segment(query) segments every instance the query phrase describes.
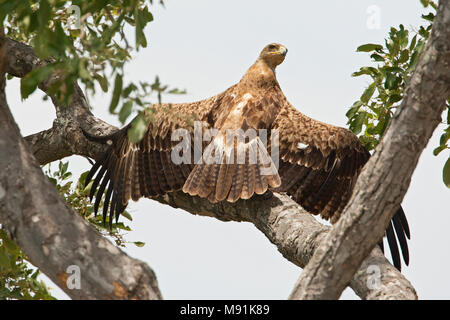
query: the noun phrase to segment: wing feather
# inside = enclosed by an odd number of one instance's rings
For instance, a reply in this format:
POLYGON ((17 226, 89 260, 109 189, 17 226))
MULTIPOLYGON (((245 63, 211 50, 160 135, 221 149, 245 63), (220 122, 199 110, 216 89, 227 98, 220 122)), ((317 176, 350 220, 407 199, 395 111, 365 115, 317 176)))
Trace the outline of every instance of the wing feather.
MULTIPOLYGON (((278 130, 280 140, 279 145, 281 186, 274 190, 285 192, 308 211, 314 214, 320 214, 323 219, 330 219, 333 224, 338 220, 350 198, 357 178, 363 167, 370 157, 369 153, 354 134, 348 130, 323 123, 312 119, 300 113, 285 100, 280 112, 272 125, 272 129, 278 130)), ((409 238, 409 228, 403 211, 401 207, 390 223, 386 233, 391 252, 394 265, 400 269, 400 259, 397 239, 400 245, 405 263, 409 263, 409 256, 406 238, 409 238)))
POLYGON ((171 160, 171 149, 177 142, 171 141, 171 135, 174 130, 181 128, 186 129, 192 137, 194 130, 194 120, 203 121, 207 126, 211 111, 215 108, 227 91, 209 99, 191 103, 169 105, 169 104, 154 105, 147 108, 143 113, 150 121, 143 140, 136 144, 131 143, 128 139, 127 133, 131 126, 131 123, 114 134, 106 137, 91 137, 97 142, 112 142, 111 146, 102 158, 94 164, 86 179, 86 185, 94 178, 90 195, 92 200, 95 194, 96 212, 100 204, 102 197, 106 194, 104 206, 104 220, 109 213, 111 225, 113 216, 117 218, 126 207, 130 199, 136 200, 143 196, 155 196, 180 189, 190 174, 193 166, 189 164, 174 165, 171 160))

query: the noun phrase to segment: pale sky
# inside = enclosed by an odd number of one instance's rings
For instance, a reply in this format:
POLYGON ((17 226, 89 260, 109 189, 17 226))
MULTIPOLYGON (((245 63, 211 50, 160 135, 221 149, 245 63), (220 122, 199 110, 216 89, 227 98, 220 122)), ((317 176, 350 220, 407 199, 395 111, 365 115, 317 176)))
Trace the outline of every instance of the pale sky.
MULTIPOLYGON (((421 23, 420 14, 424 11, 419 0, 276 1, 260 0, 244 1, 166 0, 166 10, 157 5, 151 10, 156 20, 147 27, 148 47, 139 51, 126 70, 127 80, 152 82, 157 74, 162 82, 187 90, 188 94, 181 96, 163 96, 164 102, 194 101, 215 95, 238 81, 266 44, 273 42, 281 43, 289 49, 286 59, 277 69, 277 78, 288 100, 303 113, 316 119, 336 125, 346 126, 345 113, 369 83, 367 77, 351 78, 351 73, 370 63, 369 55, 355 52, 358 46, 368 42, 382 43, 391 26, 397 26, 401 23, 416 30, 421 23), (367 28, 368 8, 374 4, 380 9, 380 29, 367 28)), ((143 260, 155 271, 164 299, 287 299, 302 269, 285 259, 261 232, 249 223, 221 222, 212 218, 194 216, 179 209, 172 208, 147 199, 142 199, 128 207, 134 219, 130 224, 133 231, 125 236, 129 241, 142 241, 147 244, 141 249, 130 244, 125 251, 133 257, 143 260)), ((444 127, 440 125, 420 159, 403 203, 413 238, 409 241, 410 255, 410 267, 404 267, 402 272, 412 283, 421 299, 449 299, 450 232, 449 189, 442 183, 442 168, 449 154, 448 150, 437 157, 432 155, 444 127)), ((42 102, 40 91, 25 101, 20 101, 19 80, 8 81, 7 91, 9 104, 24 136, 50 128, 56 114, 50 102, 42 102)), ((90 100, 95 116, 119 127, 117 118, 107 113, 111 95, 100 92, 90 100)), ((83 157, 71 157, 70 169, 77 177, 91 166, 83 157)), ((354 293, 348 289, 343 293, 342 299, 355 299, 354 293)), ((61 291, 56 289, 52 292, 59 298, 68 297, 61 291)))

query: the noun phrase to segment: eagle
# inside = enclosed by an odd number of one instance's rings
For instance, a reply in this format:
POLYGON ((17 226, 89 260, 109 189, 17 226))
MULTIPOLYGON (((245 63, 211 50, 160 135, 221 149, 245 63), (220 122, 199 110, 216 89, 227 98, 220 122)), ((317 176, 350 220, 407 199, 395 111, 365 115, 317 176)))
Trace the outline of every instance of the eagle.
MULTIPOLYGON (((263 194, 269 191, 285 193, 309 212, 336 223, 351 196, 357 177, 371 155, 357 137, 347 129, 317 121, 299 112, 285 97, 276 78, 275 68, 284 61, 288 50, 282 44, 272 43, 264 47, 256 61, 247 71, 240 81, 217 95, 198 102, 170 104, 162 103, 149 106, 143 112, 149 124, 142 139, 137 144, 130 141, 127 134, 131 123, 111 135, 91 138, 110 145, 102 158, 94 164, 86 178, 85 185, 93 180, 90 194, 91 202, 95 195, 94 209, 96 214, 104 195, 103 218, 105 222, 109 210, 109 224, 124 211, 130 199, 136 201, 142 197, 153 197, 177 190, 215 202, 222 201, 234 202, 240 199, 248 199, 257 194, 263 194), (229 135, 229 132, 255 132, 259 134, 229 135)), ((397 240, 400 245, 404 261, 408 266, 409 258, 407 239, 411 237, 404 210, 400 207, 386 229, 386 235, 395 267, 401 270, 401 262, 397 240)), ((383 251, 383 239, 379 244, 383 251)))

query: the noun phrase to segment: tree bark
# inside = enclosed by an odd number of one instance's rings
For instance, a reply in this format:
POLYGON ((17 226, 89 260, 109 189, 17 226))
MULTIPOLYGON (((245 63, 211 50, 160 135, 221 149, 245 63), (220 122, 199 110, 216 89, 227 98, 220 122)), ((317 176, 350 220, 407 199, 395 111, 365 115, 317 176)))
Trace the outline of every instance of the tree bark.
MULTIPOLYGON (((208 216, 224 221, 246 221, 252 223, 267 236, 270 241, 275 244, 285 258, 302 268, 306 266, 317 248, 331 229, 319 223, 308 213, 286 195, 278 194, 267 194, 263 196, 256 196, 249 200, 241 200, 233 204, 226 202, 213 204, 206 200, 190 196, 179 191, 154 199, 160 202, 185 210, 193 214, 208 216)), ((87 156, 98 160, 107 146, 87 140, 82 133, 82 129, 93 135, 106 135, 117 129, 94 117, 89 110, 83 95, 76 83, 75 97, 69 107, 64 109, 56 105, 57 117, 52 128, 25 138, 33 154, 41 165, 74 154, 87 156)), ((362 299, 417 299, 416 293, 410 282, 391 265, 378 248, 374 248, 354 277, 350 285, 362 299), (375 264, 381 269, 379 286, 368 286, 371 275, 366 268, 375 264)), ((7 72, 21 78, 30 71, 45 62, 39 61, 30 47, 8 39, 4 39, 7 50, 7 72)), ((67 243, 68 247, 85 242, 83 234, 73 244, 67 243)), ((59 221, 72 222, 77 218, 73 215, 59 221)), ((46 274, 49 270, 41 267, 41 261, 36 260, 36 264, 46 274)), ((117 263, 115 267, 126 271, 125 264, 117 263)), ((12 222, 8 226, 13 230, 21 226, 12 222)), ((48 211, 48 221, 53 221, 52 211, 48 211)), ((33 250, 41 251, 42 255, 43 248, 33 245, 33 250)), ((27 254, 26 243, 19 243, 27 254)), ((45 91, 47 86, 43 83, 40 88, 45 91)), ((54 250, 64 250, 62 246, 54 250)), ((27 227, 36 228, 36 224, 27 227)), ((4 220, 0 214, 0 221, 4 220)))
MULTIPOLYGON (((286 195, 275 193, 256 196, 249 200, 240 200, 235 203, 226 202, 213 204, 207 200, 197 197, 192 197, 182 192, 178 191, 154 199, 175 208, 180 208, 193 214, 213 217, 223 221, 243 221, 253 223, 277 248, 282 255, 288 260, 302 268, 308 265, 312 256, 329 232, 331 228, 320 223, 310 214, 286 195)), ((374 300, 396 299, 403 300, 413 300, 417 299, 416 291, 409 281, 388 261, 380 249, 376 246, 366 258, 352 279, 350 286, 360 298, 374 300), (374 266, 378 267, 374 272, 370 269, 374 266)))
MULTIPOLYGON (((8 107, 5 94, 5 78, 0 65, 0 151, 0 221, 11 237, 27 255, 31 262, 67 293, 72 299, 162 299, 155 275, 145 262, 131 258, 101 235, 67 205, 48 178, 44 176, 38 163, 30 152, 28 145, 21 136, 8 107)), ((5 52, 5 46, 1 47, 0 51, 5 52)))
MULTIPOLYGON (((106 146, 98 144, 91 144, 82 133, 82 129, 93 135, 103 135, 110 134, 118 129, 93 116, 90 110, 86 99, 80 87, 75 82, 74 91, 70 104, 67 106, 61 106, 51 97, 56 110, 57 117, 54 122, 52 128, 29 136, 25 138, 32 148, 32 153, 41 165, 75 154, 92 157, 93 153, 97 159, 97 157, 105 151, 106 146)), ((19 42, 4 37, 4 40, 0 39, 0 45, 4 42, 6 53, 4 59, 5 72, 11 75, 21 78, 31 71, 52 61, 51 59, 42 61, 36 55, 33 49, 29 46, 19 42)), ((39 85, 39 88, 46 93, 48 89, 55 80, 57 75, 54 74, 39 85)))
POLYGON ((410 183, 411 177, 420 156, 434 130, 441 120, 446 100, 450 95, 450 0, 440 1, 430 37, 410 82, 406 89, 405 96, 380 144, 360 175, 356 184, 352 197, 344 210, 345 214, 341 218, 327 235, 302 273, 291 295, 291 299, 337 299, 348 284, 364 259, 371 251, 383 235, 387 226, 401 203, 410 183))

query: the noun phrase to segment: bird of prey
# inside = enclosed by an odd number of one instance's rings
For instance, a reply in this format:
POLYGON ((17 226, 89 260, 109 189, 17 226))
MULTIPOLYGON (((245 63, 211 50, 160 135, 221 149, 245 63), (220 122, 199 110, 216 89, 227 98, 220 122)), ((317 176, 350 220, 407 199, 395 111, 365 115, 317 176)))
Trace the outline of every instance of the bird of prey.
MULTIPOLYGON (((142 140, 137 143, 130 142, 127 134, 130 124, 109 136, 96 138, 97 141, 109 142, 110 146, 102 159, 95 163, 86 179, 86 185, 94 178, 91 190, 91 198, 96 195, 94 208, 96 213, 104 194, 103 218, 106 219, 109 210, 110 223, 124 211, 130 199, 136 201, 140 198, 156 196, 180 189, 191 195, 206 198, 211 202, 249 199, 255 194, 262 194, 269 190, 286 193, 306 210, 334 223, 338 220, 352 193, 355 182, 362 168, 371 155, 351 131, 311 119, 294 108, 285 97, 276 78, 275 68, 286 59, 287 48, 281 44, 273 43, 264 47, 256 61, 248 70, 238 83, 219 94, 207 99, 190 103, 152 105, 144 111, 149 124, 142 140), (173 135, 180 130, 191 141, 182 147, 191 147, 187 152, 187 161, 174 161, 174 149, 180 142, 173 135), (245 132, 251 129, 276 131, 278 139, 264 139, 258 135, 248 135, 241 139, 229 138, 228 131, 245 132), (215 133, 198 138, 197 131, 215 133), (276 160, 269 154, 276 147, 278 151, 276 160), (202 154, 195 159, 195 153, 199 148, 202 154), (278 168, 273 161, 279 161, 278 168)), ((401 206, 387 228, 386 233, 394 265, 400 270, 401 264, 397 240, 400 245, 405 263, 409 262, 407 240, 410 236, 409 227, 401 206)), ((276 135, 269 133, 270 138, 276 135)))

